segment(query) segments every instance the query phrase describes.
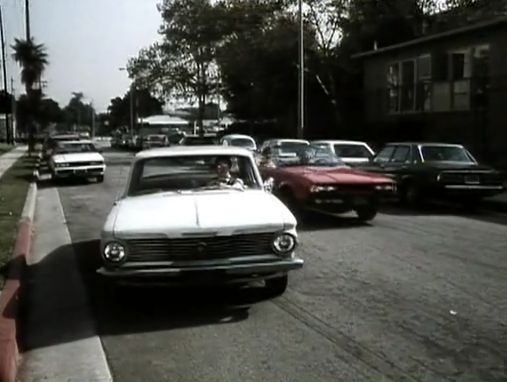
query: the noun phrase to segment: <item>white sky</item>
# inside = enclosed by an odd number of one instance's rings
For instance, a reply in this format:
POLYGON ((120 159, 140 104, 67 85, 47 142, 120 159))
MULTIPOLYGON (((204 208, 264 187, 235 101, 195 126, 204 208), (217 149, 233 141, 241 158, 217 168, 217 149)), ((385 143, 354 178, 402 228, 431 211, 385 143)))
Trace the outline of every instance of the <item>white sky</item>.
MULTIPOLYGON (((154 42, 159 36, 157 31, 161 23, 161 18, 156 8, 158 0, 30 0, 31 32, 37 43, 44 43, 47 48, 50 63, 44 76, 47 86, 45 90, 47 96, 55 99, 63 107, 68 103, 72 92, 83 92, 86 98, 84 102, 92 102, 97 111, 105 111, 111 98, 123 95, 128 89, 130 82, 125 71, 118 70, 125 66, 129 57, 137 55, 138 51, 154 42)), ((15 37, 25 38, 24 0, 1 0, 4 17, 4 24, 7 52, 9 87, 11 76, 15 79, 15 91, 18 95, 22 89, 19 79, 19 67, 11 60, 12 52, 11 46, 15 37)))

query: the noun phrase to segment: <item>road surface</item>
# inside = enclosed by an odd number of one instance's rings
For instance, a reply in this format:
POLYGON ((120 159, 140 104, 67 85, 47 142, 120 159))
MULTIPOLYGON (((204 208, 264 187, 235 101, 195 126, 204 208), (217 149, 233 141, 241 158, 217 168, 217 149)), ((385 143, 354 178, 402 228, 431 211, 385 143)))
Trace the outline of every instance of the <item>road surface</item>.
POLYGON ((466 216, 451 207, 433 207, 421 212, 408 211, 389 205, 371 224, 361 225, 351 217, 306 216, 300 226, 301 246, 298 253, 307 261, 304 269, 291 274, 289 289, 281 298, 265 301, 255 288, 239 293, 218 289, 125 289, 117 300, 102 290, 91 268, 97 256, 99 231, 115 199, 126 182, 131 154, 118 152, 105 153, 108 164, 105 182, 101 184, 72 182, 57 186, 75 251, 92 304, 94 319, 115 381, 262 381, 421 380, 504 379, 507 374, 507 217, 481 212, 466 216))

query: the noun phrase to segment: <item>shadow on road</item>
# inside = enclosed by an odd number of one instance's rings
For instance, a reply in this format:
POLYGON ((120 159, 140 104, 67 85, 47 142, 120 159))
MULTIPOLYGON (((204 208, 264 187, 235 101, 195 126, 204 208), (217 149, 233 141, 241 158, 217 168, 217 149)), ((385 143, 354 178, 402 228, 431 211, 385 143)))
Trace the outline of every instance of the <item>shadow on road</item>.
POLYGON ((381 207, 380 212, 387 215, 410 216, 456 216, 496 224, 507 225, 507 214, 496 213, 493 211, 482 209, 480 205, 474 210, 467 209, 462 206, 449 203, 426 203, 419 207, 409 207, 393 204, 386 204, 381 207))
POLYGON ((298 231, 305 232, 310 232, 326 230, 343 229, 348 229, 360 227, 368 228, 374 224, 374 219, 371 223, 358 220, 356 217, 347 215, 333 215, 309 211, 305 211, 298 214, 297 218, 298 224, 298 231))
POLYGON ((100 266, 99 241, 93 240, 63 246, 54 251, 38 263, 27 267, 21 298, 21 332, 25 334, 21 339, 21 349, 25 352, 30 350, 87 338, 97 334, 101 336, 148 332, 209 325, 222 325, 248 319, 250 306, 266 300, 263 286, 239 287, 213 287, 191 288, 160 286, 142 287, 111 287, 94 271, 100 266), (96 323, 83 322, 88 315, 90 307, 96 323), (71 267, 75 267, 75 262, 69 260, 74 252, 79 273, 72 271, 71 267), (85 290, 83 294, 80 277, 84 282, 85 290))

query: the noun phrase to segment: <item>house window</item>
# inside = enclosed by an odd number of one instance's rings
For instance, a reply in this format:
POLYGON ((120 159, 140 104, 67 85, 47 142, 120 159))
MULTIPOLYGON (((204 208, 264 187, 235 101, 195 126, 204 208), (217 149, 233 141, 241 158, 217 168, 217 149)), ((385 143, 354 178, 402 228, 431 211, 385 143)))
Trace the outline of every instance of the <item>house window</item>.
POLYGON ((468 110, 470 107, 470 89, 471 67, 471 60, 470 49, 455 51, 450 52, 449 57, 449 62, 451 78, 452 82, 451 87, 451 102, 453 110, 468 110))
POLYGON ((401 97, 400 101, 401 107, 400 106, 401 111, 413 111, 415 106, 415 60, 409 60, 407 61, 403 61, 401 67, 401 97))
POLYGON ((417 105, 416 109, 419 111, 431 111, 431 101, 432 93, 431 80, 432 76, 431 57, 430 55, 419 56, 417 62, 417 88, 416 99, 417 105))
POLYGON ((471 89, 471 102, 473 108, 483 108, 487 106, 489 87, 490 87, 489 78, 490 73, 489 69, 490 61, 490 49, 489 45, 483 45, 477 46, 473 49, 472 59, 473 81, 471 89))
POLYGON ((399 83, 400 85, 399 74, 400 68, 398 63, 395 63, 388 66, 387 75, 387 89, 388 105, 388 109, 390 113, 395 113, 399 112, 399 83))

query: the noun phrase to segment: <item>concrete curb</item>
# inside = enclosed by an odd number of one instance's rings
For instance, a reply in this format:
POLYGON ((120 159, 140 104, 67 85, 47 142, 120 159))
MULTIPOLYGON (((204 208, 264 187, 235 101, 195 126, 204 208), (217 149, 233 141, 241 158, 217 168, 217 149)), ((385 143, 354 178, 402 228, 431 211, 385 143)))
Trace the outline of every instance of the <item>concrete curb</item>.
POLYGON ((19 350, 17 344, 17 321, 19 298, 19 292, 21 280, 26 263, 26 257, 30 252, 33 230, 33 225, 37 192, 37 187, 35 183, 31 183, 28 192, 21 218, 18 227, 17 235, 7 280, 4 288, 0 296, 0 382, 15 382, 17 371, 20 361, 19 350))

